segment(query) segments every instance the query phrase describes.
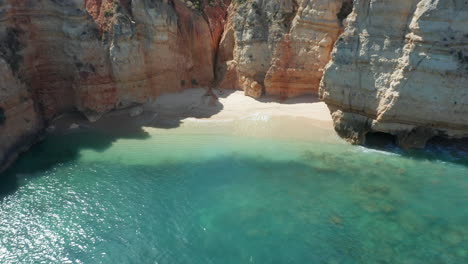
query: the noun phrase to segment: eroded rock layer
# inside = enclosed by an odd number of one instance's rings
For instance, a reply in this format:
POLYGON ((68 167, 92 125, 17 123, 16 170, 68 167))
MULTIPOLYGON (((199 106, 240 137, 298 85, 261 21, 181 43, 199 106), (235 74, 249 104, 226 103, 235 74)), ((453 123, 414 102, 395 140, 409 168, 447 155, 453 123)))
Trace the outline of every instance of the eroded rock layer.
POLYGON ((109 111, 151 101, 164 92, 174 92, 193 87, 213 87, 244 90, 247 95, 257 98, 265 94, 284 98, 304 94, 315 94, 320 86, 320 94, 331 110, 337 132, 354 143, 363 144, 368 133, 381 132, 395 135, 399 144, 405 147, 422 147, 430 137, 441 136, 457 138, 468 136, 468 5, 464 0, 441 1, 427 0, 396 0, 390 4, 383 0, 354 0, 354 11, 346 18, 353 8, 353 0, 142 0, 0 0, 0 167, 14 159, 18 152, 27 147, 52 119, 64 112, 79 111, 92 121, 109 111))
POLYGON ((38 132, 42 129, 42 122, 40 117, 37 113, 32 99, 32 95, 28 90, 25 84, 18 78, 15 75, 11 68, 11 64, 0 57, 0 147, 0 172, 17 157, 18 151, 28 148, 34 141, 38 132))
POLYGON ((396 136, 396 141, 403 147, 423 147, 428 139, 437 136, 456 138, 468 136, 468 2, 464 0, 443 1, 421 0, 396 0, 391 3, 381 0, 361 0, 355 2, 354 10, 348 19, 346 31, 338 40, 333 53, 332 61, 328 66, 321 85, 321 96, 331 110, 337 132, 354 143, 364 144, 367 133, 382 132, 396 136))
POLYGON ((219 40, 224 29, 224 21, 227 15, 228 0, 198 1, 194 2, 174 0, 41 0, 5 0, 0 2, 0 164, 6 164, 20 147, 29 145, 31 140, 55 117, 65 112, 79 110, 91 120, 97 120, 102 114, 111 110, 151 101, 163 92, 174 92, 186 88, 211 85, 214 80, 214 66, 219 40))
POLYGON ((225 32, 220 44, 220 55, 218 59, 218 68, 219 86, 223 88, 241 88, 250 96, 258 98, 263 94, 276 95, 283 97, 290 97, 302 94, 310 94, 317 93, 324 68, 328 61, 334 43, 343 28, 338 15, 343 4, 343 0, 297 0, 255 0, 232 6, 225 32))

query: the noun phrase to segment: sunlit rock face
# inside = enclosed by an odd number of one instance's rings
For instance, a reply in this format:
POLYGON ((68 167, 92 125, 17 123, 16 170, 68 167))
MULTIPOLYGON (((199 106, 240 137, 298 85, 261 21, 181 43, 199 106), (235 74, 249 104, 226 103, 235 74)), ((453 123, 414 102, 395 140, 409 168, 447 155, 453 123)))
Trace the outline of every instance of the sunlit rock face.
POLYGON ((331 110, 337 132, 354 143, 365 144, 365 135, 370 132, 382 132, 395 135, 399 144, 404 147, 423 147, 428 139, 437 136, 455 138, 468 136, 468 2, 463 0, 445 1, 415 0, 399 0, 390 2, 381 0, 364 0, 355 2, 354 10, 348 19, 348 25, 345 32, 338 40, 333 53, 331 62, 328 66, 321 84, 321 96, 331 110))
POLYGON ((259 97, 264 94, 280 96, 284 98, 305 94, 317 94, 324 67, 328 63, 330 54, 335 42, 343 28, 338 15, 343 5, 343 0, 320 0, 310 1, 278 0, 264 1, 256 0, 233 5, 229 11, 229 21, 220 44, 220 50, 217 67, 219 86, 223 88, 242 88, 248 96, 259 97))
MULTIPOLYGON (((88 3, 86 7, 97 25, 101 36, 101 44, 105 49, 102 65, 107 65, 107 69, 103 68, 110 73, 110 82, 106 81, 107 73, 97 74, 104 77, 97 87, 93 78, 95 74, 88 72, 81 79, 80 87, 84 92, 80 93, 79 106, 89 116, 96 115, 114 108, 123 107, 152 100, 164 92, 174 92, 187 88, 211 85, 214 79, 214 65, 218 39, 224 27, 225 12, 227 3, 217 0, 204 11, 201 7, 197 9, 181 1, 164 1, 134 0, 130 1, 104 1, 99 5, 99 1, 95 1, 95 6, 88 3), (102 95, 93 91, 97 90, 102 91, 102 95)), ((84 61, 84 65, 94 63, 84 61)))
POLYGON ((18 150, 43 129, 43 125, 62 113, 78 110, 91 120, 95 120, 108 111, 153 100, 163 92, 174 92, 187 88, 212 85, 218 44, 224 29, 224 23, 230 1, 224 0, 209 1, 198 1, 198 7, 188 1, 142 0, 5 0, 0 2, 0 69, 1 73, 0 112, 1 127, 0 164, 6 164, 8 154, 18 150))
MULTIPOLYGON (((76 7, 78 1, 46 1, 6 0, 0 2, 0 34, 8 36, 10 31, 15 33, 19 48, 15 50, 16 58, 10 68, 17 73, 23 82, 29 89, 41 112, 47 118, 53 117, 59 112, 73 109, 75 101, 75 95, 73 91, 73 86, 76 80, 75 68, 72 59, 74 53, 78 54, 77 49, 81 46, 91 46, 89 42, 96 38, 95 36, 81 35, 82 31, 91 32, 87 27, 93 26, 86 23, 86 12, 76 7)), ((9 46, 8 42, 2 41, 2 45, 11 50, 16 48, 9 46)))
POLYGON ((23 60, 19 66, 23 71, 23 77, 37 96, 38 104, 47 119, 62 112, 77 109, 83 112, 90 118, 96 118, 102 113, 113 109, 156 98, 161 92, 177 91, 183 88, 210 85, 214 79, 214 66, 217 44, 224 26, 226 3, 222 1, 214 2, 206 11, 190 8, 184 1, 124 0, 79 0, 61 1, 55 0, 33 1, 8 1, 0 2, 3 30, 9 27, 24 33, 21 44, 27 47, 22 52, 23 60))
POLYGON ((169 3, 163 1, 133 0, 131 7, 132 16, 117 15, 114 23, 109 51, 112 69, 121 102, 127 106, 130 101, 143 102, 149 99, 153 99, 163 92, 173 92, 186 88, 211 85, 214 80, 214 65, 217 46, 217 41, 220 37, 224 24, 225 10, 224 3, 214 4, 206 13, 188 7, 184 2, 176 1, 169 3))
POLYGON ((464 1, 397 0, 390 3, 383 0, 354 0, 354 12, 352 0, 179 0, 0 0, 0 165, 13 160, 17 152, 27 147, 51 120, 65 112, 79 111, 91 120, 96 120, 109 111, 151 101, 164 92, 174 92, 193 87, 212 87, 244 90, 246 95, 258 98, 264 95, 272 95, 282 98, 317 93, 320 86, 320 95, 330 108, 337 132, 354 143, 363 144, 368 132, 382 132, 394 135, 402 147, 421 147, 434 135, 455 138, 468 136, 468 124, 468 4, 464 1))

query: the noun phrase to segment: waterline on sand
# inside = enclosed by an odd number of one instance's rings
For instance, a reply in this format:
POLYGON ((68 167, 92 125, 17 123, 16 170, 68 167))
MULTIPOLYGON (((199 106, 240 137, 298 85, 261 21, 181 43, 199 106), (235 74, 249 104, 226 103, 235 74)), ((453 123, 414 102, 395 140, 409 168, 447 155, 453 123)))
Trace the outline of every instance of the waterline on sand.
POLYGON ((468 184, 468 157, 455 155, 451 152, 372 150, 347 144, 336 136, 327 120, 316 120, 298 115, 289 116, 268 114, 263 110, 249 108, 251 114, 261 113, 271 118, 244 118, 226 104, 223 111, 202 123, 185 117, 176 127, 169 129, 150 125, 137 129, 122 126, 122 132, 109 129, 105 120, 91 129, 79 129, 49 137, 26 154, 6 173, 1 175, 0 202, 0 263, 295 263, 461 263, 468 257, 466 191, 468 184))

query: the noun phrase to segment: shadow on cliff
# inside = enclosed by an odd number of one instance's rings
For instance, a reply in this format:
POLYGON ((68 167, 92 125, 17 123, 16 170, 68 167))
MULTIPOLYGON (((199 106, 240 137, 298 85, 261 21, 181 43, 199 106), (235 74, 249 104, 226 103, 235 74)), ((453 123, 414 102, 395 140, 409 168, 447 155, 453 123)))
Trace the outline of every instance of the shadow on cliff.
POLYGON ((394 153, 412 159, 448 162, 468 167, 468 139, 448 139, 440 137, 434 137, 433 139, 429 140, 424 149, 414 149, 406 150, 397 146, 395 137, 385 133, 369 133, 366 139, 366 147, 373 149, 394 153))

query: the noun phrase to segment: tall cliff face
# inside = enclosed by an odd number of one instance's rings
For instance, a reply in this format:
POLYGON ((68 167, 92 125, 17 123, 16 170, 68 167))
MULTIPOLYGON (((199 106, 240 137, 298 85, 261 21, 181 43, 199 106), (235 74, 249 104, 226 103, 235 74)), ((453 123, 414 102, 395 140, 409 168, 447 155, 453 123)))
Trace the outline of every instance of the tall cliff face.
MULTIPOLYGON (((37 113, 33 102, 31 93, 28 91, 27 87, 15 74, 11 68, 11 61, 5 61, 5 59, 0 57, 0 147, 0 172, 9 163, 15 159, 19 150, 27 148, 34 140, 38 131, 42 128, 42 122, 40 117, 37 113)), ((4 47, 0 47, 0 52, 3 52, 4 47)))
POLYGON ((2 0, 0 7, 0 166, 9 162, 17 151, 28 145, 50 120, 61 113, 78 110, 93 121, 110 110, 145 102, 154 99, 163 92, 172 92, 191 87, 206 86, 213 83, 217 45, 222 34, 229 0, 203 1, 197 1, 198 7, 189 1, 166 0, 2 0))
POLYGON ((443 1, 421 0, 397 0, 390 3, 377 0, 360 0, 355 3, 354 11, 348 19, 346 31, 339 39, 333 52, 332 61, 328 66, 321 87, 321 96, 331 110, 337 132, 354 143, 363 144, 368 133, 381 132, 395 135, 398 143, 404 147, 422 147, 428 139, 437 136, 455 138, 468 136, 468 2, 463 0, 443 1))
POLYGON ((173 92, 192 87, 203 86, 244 90, 247 95, 257 98, 265 94, 283 97, 317 93, 319 87, 321 96, 330 107, 337 132, 354 143, 364 144, 367 133, 380 132, 396 135, 399 144, 405 147, 420 147, 432 136, 468 137, 468 27, 468 3, 463 0, 442 1, 426 0, 396 0, 390 4, 383 0, 355 0, 352 14, 345 20, 353 5, 353 0, 233 0, 112 0, 0 0, 0 166, 14 159, 17 151, 29 145, 51 120, 61 113, 79 110, 92 121, 111 110, 151 101, 164 92, 173 92))
POLYGON ((250 96, 257 98, 264 94, 288 97, 304 94, 312 94, 317 93, 324 68, 328 61, 334 42, 338 37, 342 28, 338 15, 343 4, 343 0, 318 0, 314 1, 302 0, 271 0, 267 1, 255 0, 232 6, 225 32, 220 44, 220 53, 217 66, 219 86, 223 88, 241 88, 250 96))
POLYGON ((2 9, 2 29, 9 28, 25 33, 20 43, 26 48, 22 51, 23 60, 16 66, 22 69, 22 76, 37 96, 39 106, 47 119, 61 112, 77 108, 91 118, 96 118, 101 113, 116 108, 142 102, 157 97, 162 91, 176 91, 186 87, 203 86, 212 82, 214 78, 213 70, 214 66, 216 31, 222 31, 225 10, 223 1, 214 2, 208 14, 188 7, 183 1, 129 0, 73 0, 67 1, 47 0, 41 1, 9 0, 0 4, 2 9), (209 22, 210 16, 220 16, 221 20, 217 24, 209 22))
POLYGON ((95 54, 84 60, 79 60, 77 64, 84 67, 84 72, 77 83, 79 92, 78 108, 92 118, 111 109, 122 107, 137 103, 142 103, 154 99, 163 92, 173 92, 190 87, 206 86, 214 80, 214 65, 216 50, 216 42, 224 25, 225 9, 226 1, 215 1, 206 12, 202 10, 195 10, 182 1, 134 0, 130 2, 120 1, 104 1, 98 6, 87 3, 87 7, 100 33, 100 45, 104 47, 103 57, 95 54), (92 63, 92 58, 100 58, 97 63, 92 63), (102 73, 95 65, 102 66, 102 73), (100 12, 92 12, 94 7, 100 12), (217 23, 211 22, 214 16, 217 23))

